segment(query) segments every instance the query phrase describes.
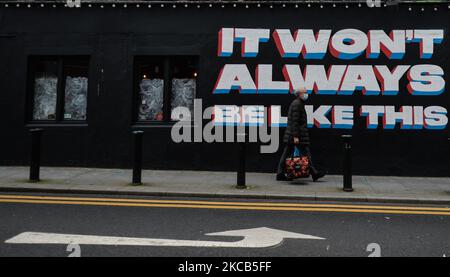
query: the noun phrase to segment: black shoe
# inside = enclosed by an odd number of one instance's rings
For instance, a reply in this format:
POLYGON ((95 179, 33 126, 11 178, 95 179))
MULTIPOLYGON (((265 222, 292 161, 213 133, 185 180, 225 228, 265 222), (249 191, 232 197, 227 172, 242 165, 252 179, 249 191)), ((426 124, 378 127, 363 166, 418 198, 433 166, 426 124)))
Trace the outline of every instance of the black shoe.
POLYGON ((288 178, 284 175, 286 174, 277 174, 276 176, 276 180, 279 181, 290 181, 292 180, 288 178))
POLYGON ((327 174, 323 172, 318 171, 320 172, 315 173, 317 174, 312 174, 313 183, 314 182, 315 182, 319 179, 325 176, 327 174))

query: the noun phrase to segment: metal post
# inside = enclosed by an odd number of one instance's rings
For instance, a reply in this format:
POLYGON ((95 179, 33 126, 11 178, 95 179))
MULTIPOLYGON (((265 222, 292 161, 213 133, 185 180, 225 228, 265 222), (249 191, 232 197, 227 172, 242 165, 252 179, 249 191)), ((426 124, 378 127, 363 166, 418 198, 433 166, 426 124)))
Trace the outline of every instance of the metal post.
POLYGON ((246 172, 246 134, 237 134, 245 137, 243 142, 238 142, 238 164, 237 179, 237 183, 236 188, 241 189, 246 189, 246 182, 245 178, 246 172))
POLYGON ((32 182, 39 182, 40 180, 40 172, 41 150, 41 138, 43 130, 44 129, 32 129, 30 130, 31 138, 31 151, 30 168, 29 181, 32 182))
POLYGON ((352 166, 351 147, 351 143, 352 135, 342 135, 342 138, 344 142, 344 153, 343 174, 343 190, 347 192, 351 192, 353 191, 352 184, 352 166))
POLYGON ((142 183, 141 179, 142 181, 141 175, 142 177, 142 141, 144 132, 142 131, 133 131, 133 139, 134 155, 133 168, 132 185, 141 185, 142 183))

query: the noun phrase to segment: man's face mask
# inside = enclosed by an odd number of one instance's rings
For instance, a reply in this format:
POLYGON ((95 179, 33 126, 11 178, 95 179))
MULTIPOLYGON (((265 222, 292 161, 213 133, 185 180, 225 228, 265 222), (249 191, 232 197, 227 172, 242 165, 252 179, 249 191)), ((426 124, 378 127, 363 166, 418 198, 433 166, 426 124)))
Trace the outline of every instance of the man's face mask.
POLYGON ((304 93, 300 96, 303 101, 306 101, 308 99, 309 95, 310 94, 304 93))

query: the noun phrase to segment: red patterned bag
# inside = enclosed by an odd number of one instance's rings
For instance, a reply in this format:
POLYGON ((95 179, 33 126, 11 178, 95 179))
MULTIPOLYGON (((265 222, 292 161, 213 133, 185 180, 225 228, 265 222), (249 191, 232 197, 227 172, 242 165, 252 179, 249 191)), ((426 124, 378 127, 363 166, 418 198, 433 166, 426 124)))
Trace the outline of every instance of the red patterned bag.
POLYGON ((295 147, 294 152, 291 156, 287 158, 285 162, 286 164, 286 176, 291 179, 300 178, 306 178, 310 176, 309 159, 310 158, 306 155, 302 155, 297 147, 295 147))

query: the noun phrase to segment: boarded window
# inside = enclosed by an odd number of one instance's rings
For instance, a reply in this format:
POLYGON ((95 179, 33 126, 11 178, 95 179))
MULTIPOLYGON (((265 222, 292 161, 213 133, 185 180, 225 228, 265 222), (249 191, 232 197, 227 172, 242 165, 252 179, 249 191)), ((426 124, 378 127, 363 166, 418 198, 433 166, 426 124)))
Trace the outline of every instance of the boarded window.
POLYGON ((140 96, 139 119, 142 120, 150 120, 163 121, 163 103, 164 83, 164 79, 142 79, 139 86, 140 90, 139 92, 140 96))
POLYGON ((88 81, 88 69, 87 65, 82 62, 77 63, 64 64, 65 88, 64 118, 64 120, 86 120, 87 114, 87 103, 88 81))
POLYGON ((138 66, 138 74, 137 78, 139 83, 138 86, 139 100, 139 110, 138 119, 141 121, 163 121, 164 119, 163 113, 164 101, 164 67, 162 59, 155 58, 155 59, 146 60, 141 61, 138 66))
POLYGON ((135 58, 135 74, 137 97, 137 121, 152 121, 165 122, 174 121, 180 119, 177 115, 173 113, 174 109, 181 107, 193 112, 193 104, 196 93, 196 80, 197 74, 196 61, 196 57, 186 56, 175 56, 171 57, 161 56, 140 56, 135 58))
POLYGON ((33 117, 32 115, 33 120, 55 120, 56 118, 57 95, 58 85, 58 61, 40 61, 35 64, 34 81, 34 94, 33 117))
POLYGON ((32 94, 31 98, 32 104, 31 120, 36 121, 50 121, 54 122, 61 121, 83 121, 87 119, 88 80, 88 58, 76 56, 74 57, 36 57, 34 56, 30 58, 30 70, 32 94))
POLYGON ((181 57, 172 60, 172 80, 171 103, 171 120, 177 120, 178 118, 173 112, 175 108, 182 107, 187 108, 191 114, 191 119, 193 116, 193 108, 194 100, 196 93, 196 79, 197 75, 196 62, 194 58, 190 57, 181 57))

